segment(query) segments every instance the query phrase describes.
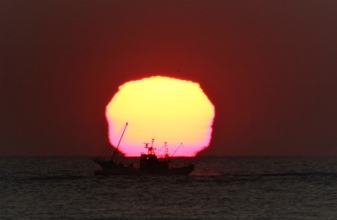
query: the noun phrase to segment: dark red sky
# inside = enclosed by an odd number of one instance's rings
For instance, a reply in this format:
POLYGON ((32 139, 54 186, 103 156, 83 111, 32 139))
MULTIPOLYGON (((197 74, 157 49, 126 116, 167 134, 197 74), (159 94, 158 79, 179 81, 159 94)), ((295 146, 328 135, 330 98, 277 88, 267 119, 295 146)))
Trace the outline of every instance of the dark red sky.
POLYGON ((0 141, 0 155, 99 155, 108 144, 106 123, 104 113, 106 105, 121 84, 127 81, 162 73, 166 75, 199 82, 217 110, 211 146, 203 153, 209 155, 333 155, 337 154, 337 2, 309 0, 227 1, 222 0, 164 1, 93 1, 21 1, 5 0, 0 2, 0 120, 1 124, 0 141))

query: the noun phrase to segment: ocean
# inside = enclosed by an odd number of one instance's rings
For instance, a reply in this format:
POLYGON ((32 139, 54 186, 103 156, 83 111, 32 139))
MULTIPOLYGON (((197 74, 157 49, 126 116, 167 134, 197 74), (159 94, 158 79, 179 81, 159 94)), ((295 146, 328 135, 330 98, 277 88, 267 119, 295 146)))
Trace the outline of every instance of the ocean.
MULTIPOLYGON (((173 159, 172 164, 195 163, 195 171, 188 176, 117 176, 103 177, 94 175, 93 171, 100 168, 90 157, 0 157, 0 219, 172 219, 176 220, 181 219, 337 219, 337 157, 205 157, 173 159)), ((134 162, 135 159, 126 159, 134 162)))

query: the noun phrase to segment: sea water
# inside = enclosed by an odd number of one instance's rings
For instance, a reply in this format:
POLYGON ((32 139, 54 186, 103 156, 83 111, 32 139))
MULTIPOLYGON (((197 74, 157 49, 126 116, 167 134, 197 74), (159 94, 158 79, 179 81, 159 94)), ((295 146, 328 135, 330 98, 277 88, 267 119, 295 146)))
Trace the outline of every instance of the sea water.
MULTIPOLYGON (((195 163, 195 171, 188 176, 112 176, 108 177, 94 176, 93 171, 100 168, 88 157, 1 157, 0 162, 0 219, 337 219, 337 157, 209 157, 173 159, 172 164, 195 163)), ((137 163, 136 159, 124 159, 124 163, 132 162, 137 163)))

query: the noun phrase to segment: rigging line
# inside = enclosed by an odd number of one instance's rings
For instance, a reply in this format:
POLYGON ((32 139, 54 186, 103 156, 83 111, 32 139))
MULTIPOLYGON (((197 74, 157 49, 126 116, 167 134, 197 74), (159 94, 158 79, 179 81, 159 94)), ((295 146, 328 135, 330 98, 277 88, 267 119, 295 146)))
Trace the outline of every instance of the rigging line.
POLYGON ((166 145, 163 146, 157 150, 158 152, 162 151, 162 150, 165 146, 166 145))
POLYGON ((101 155, 100 153, 101 157, 104 157, 108 152, 111 148, 111 147, 108 143, 108 145, 105 149, 101 155))
POLYGON ((177 150, 184 144, 181 142, 177 149, 176 149, 172 155, 173 158, 174 154, 178 151, 177 150))
POLYGON ((109 143, 102 153, 101 152, 100 157, 105 157, 108 153, 108 152, 112 150, 111 144, 109 143))
POLYGON ((182 146, 184 155, 188 155, 189 152, 187 148, 187 152, 185 147, 182 143, 182 146))
POLYGON ((113 154, 112 159, 113 160, 118 156, 119 150, 120 149, 118 149, 122 139, 124 135, 126 129, 128 125, 128 122, 127 122, 124 127, 123 130, 123 131, 120 138, 116 148, 113 154))
POLYGON ((167 145, 168 146, 177 145, 183 143, 181 142, 177 142, 179 143, 175 143, 167 145))
POLYGON ((165 144, 167 145, 164 145, 157 150, 155 151, 161 153, 161 152, 165 152, 166 149, 162 149, 166 147, 168 148, 168 147, 173 145, 177 145, 178 144, 173 144, 169 145, 165 144))
MULTIPOLYGON (((101 157, 103 157, 107 156, 107 155, 109 152, 110 151, 114 148, 111 148, 115 146, 114 145, 110 143, 110 140, 109 143, 101 155, 101 157)), ((119 137, 121 132, 122 132, 124 128, 122 127, 115 136, 111 142, 114 143, 116 142, 117 138, 118 137, 119 137)))
POLYGON ((120 137, 120 133, 124 130, 123 129, 122 127, 115 136, 113 140, 112 139, 112 143, 115 143, 116 141, 117 139, 118 141, 117 137, 120 137))

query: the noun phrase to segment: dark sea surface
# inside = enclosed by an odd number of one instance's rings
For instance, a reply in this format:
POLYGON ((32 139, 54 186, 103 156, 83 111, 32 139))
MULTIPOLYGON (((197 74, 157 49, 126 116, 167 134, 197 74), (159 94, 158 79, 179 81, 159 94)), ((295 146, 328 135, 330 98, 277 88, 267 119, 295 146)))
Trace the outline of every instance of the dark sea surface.
POLYGON ((112 176, 108 177, 94 176, 93 171, 100 168, 88 157, 0 157, 0 219, 337 219, 337 157, 204 157, 189 159, 175 159, 171 164, 195 163, 197 169, 189 176, 112 176))

